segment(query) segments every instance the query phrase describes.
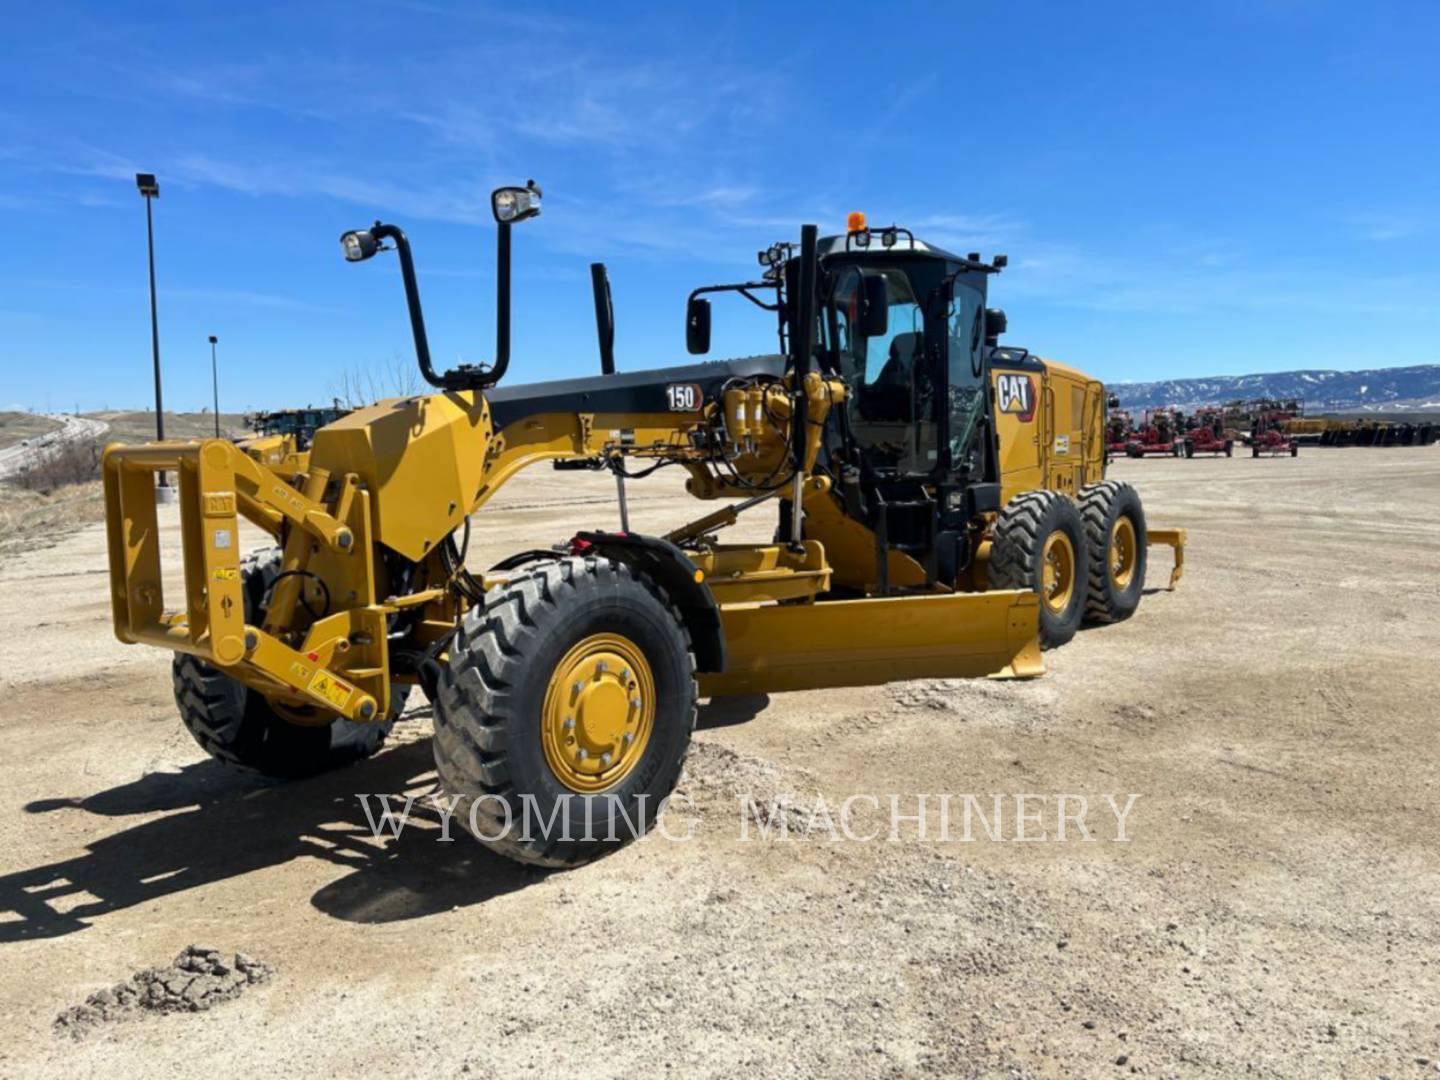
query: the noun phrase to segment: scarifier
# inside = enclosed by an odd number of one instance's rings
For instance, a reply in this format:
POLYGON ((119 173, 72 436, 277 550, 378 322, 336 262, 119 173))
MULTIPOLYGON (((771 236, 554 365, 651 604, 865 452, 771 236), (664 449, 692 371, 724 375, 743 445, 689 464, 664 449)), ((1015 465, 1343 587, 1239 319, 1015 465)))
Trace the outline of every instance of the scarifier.
POLYGON ((1173 587, 1183 562, 1184 531, 1149 529, 1136 491, 1104 477, 1106 396, 1098 380, 999 341, 1006 317, 987 305, 988 282, 1006 260, 952 255, 896 226, 873 230, 854 214, 845 233, 820 240, 815 225, 761 252, 759 280, 696 288, 686 307, 689 352, 709 351, 712 295, 737 295, 774 315, 780 349, 772 355, 627 373, 614 371, 614 317, 604 266, 592 266, 601 375, 498 389, 509 363, 511 229, 541 209, 534 182, 492 194, 498 233, 497 355, 493 364, 433 370, 410 245, 400 228, 380 223, 342 236, 345 258, 359 263, 392 248, 399 259, 420 371, 437 393, 382 401, 319 428, 309 449, 271 464, 222 439, 109 447, 104 464, 115 631, 120 640, 172 649, 179 712, 201 745, 218 759, 273 775, 307 774, 375 752, 415 683, 436 703, 434 751, 442 786, 463 800, 457 815, 506 856, 559 867, 593 858, 615 837, 673 790, 692 734, 697 698, 939 677, 1039 676, 1042 650, 1068 641, 1081 623, 1124 620, 1140 603, 1149 544, 1174 548, 1173 587), (581 530, 553 546, 519 552, 478 576, 464 565, 472 517, 521 469, 539 463, 614 473, 621 528, 581 530), (722 506, 659 537, 630 528, 626 482, 665 466, 686 470, 689 494, 722 506), (154 472, 178 472, 186 596, 178 611, 164 606, 154 472), (772 544, 723 543, 718 535, 741 516, 764 507, 779 519, 772 544), (577 826, 535 838, 494 828, 501 803, 577 826), (274 536, 277 547, 241 558, 240 516, 274 536))

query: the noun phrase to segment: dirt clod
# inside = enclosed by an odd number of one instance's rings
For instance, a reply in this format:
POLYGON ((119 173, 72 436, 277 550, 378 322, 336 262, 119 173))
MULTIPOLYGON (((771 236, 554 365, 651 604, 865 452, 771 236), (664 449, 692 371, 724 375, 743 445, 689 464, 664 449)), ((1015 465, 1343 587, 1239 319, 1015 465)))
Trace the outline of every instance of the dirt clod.
POLYGON ((247 987, 268 982, 274 973, 273 968, 239 952, 229 960, 217 949, 192 945, 182 951, 168 967, 143 969, 126 981, 91 994, 83 1004, 70 1007, 59 1014, 54 1022, 56 1033, 78 1038, 88 1034, 99 1026, 128 1019, 142 1012, 198 1012, 237 998, 247 987))

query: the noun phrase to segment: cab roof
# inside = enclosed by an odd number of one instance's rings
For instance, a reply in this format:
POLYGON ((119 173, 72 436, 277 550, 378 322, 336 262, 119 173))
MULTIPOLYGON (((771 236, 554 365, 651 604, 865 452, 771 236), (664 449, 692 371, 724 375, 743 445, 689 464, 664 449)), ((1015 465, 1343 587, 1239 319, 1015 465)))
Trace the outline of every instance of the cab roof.
POLYGON ((983 262, 959 255, 910 235, 903 229, 899 230, 894 244, 887 248, 883 246, 880 235, 888 230, 884 228, 871 228, 869 245, 861 248, 855 244, 851 234, 839 234, 821 238, 817 244, 817 255, 822 258, 828 255, 889 256, 919 256, 952 262, 969 270, 991 272, 996 268, 983 262), (850 242, 847 250, 847 238, 850 242))
POLYGON ((879 234, 882 230, 872 230, 870 244, 866 247, 857 246, 852 239, 848 251, 846 244, 851 234, 842 234, 823 237, 818 241, 817 252, 821 257, 832 254, 922 254, 958 262, 966 262, 964 258, 917 238, 912 238, 903 233, 899 234, 893 246, 886 248, 882 246, 879 234))

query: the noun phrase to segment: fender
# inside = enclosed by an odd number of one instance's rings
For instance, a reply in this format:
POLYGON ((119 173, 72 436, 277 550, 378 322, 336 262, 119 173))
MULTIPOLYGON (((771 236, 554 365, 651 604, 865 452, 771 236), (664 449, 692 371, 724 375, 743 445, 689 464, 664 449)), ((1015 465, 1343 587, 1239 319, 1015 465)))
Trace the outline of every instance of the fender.
POLYGON ((662 538, 633 533, 581 531, 570 542, 572 554, 595 553, 625 563, 638 573, 642 573, 662 589, 676 608, 690 635, 698 673, 721 674, 726 670, 726 644, 718 605, 701 572, 678 545, 662 538))

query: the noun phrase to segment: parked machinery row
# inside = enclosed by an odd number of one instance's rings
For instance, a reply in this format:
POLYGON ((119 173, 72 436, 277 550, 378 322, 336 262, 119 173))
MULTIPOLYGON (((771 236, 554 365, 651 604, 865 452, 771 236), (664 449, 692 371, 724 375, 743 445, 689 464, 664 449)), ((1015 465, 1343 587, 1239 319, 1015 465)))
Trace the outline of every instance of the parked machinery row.
POLYGON ((1252 456, 1298 456, 1300 443, 1338 447, 1386 447, 1431 446, 1440 440, 1440 418, 1358 419, 1306 416, 1304 401, 1291 398, 1258 398, 1197 407, 1188 414, 1176 406, 1145 409, 1137 422, 1132 411, 1120 407, 1118 397, 1110 397, 1105 440, 1107 455, 1133 457, 1218 455, 1233 456, 1235 445, 1249 446, 1252 456))

